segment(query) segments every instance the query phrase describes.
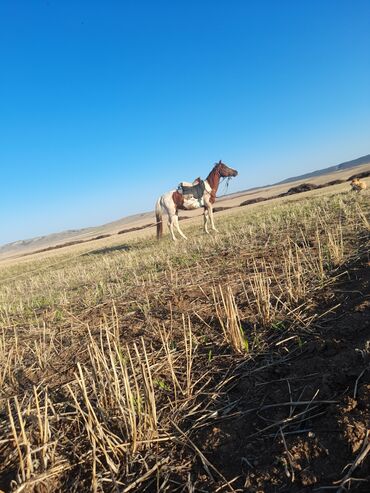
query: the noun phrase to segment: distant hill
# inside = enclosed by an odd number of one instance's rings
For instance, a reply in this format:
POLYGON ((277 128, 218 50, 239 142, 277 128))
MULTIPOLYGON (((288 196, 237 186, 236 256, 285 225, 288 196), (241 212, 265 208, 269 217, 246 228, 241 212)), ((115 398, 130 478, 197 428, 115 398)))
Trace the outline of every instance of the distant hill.
POLYGON ((301 180, 306 180, 310 178, 319 176, 331 173, 337 171, 339 171, 347 169, 366 164, 370 164, 370 154, 350 161, 344 162, 340 164, 325 168, 301 175, 289 178, 279 182, 276 184, 283 184, 301 180))
POLYGON ((22 240, 18 240, 7 244, 0 245, 0 258, 9 254, 14 255, 23 254, 29 252, 41 250, 68 242, 81 242, 95 238, 96 236, 109 234, 113 231, 117 231, 125 227, 129 226, 140 218, 148 216, 150 218, 153 213, 139 213, 131 216, 124 217, 120 219, 103 225, 64 231, 47 235, 22 240))
POLYGON ((82 228, 84 229, 70 230, 64 231, 61 233, 53 233, 49 235, 42 236, 36 237, 30 239, 20 240, 0 246, 0 255, 9 251, 16 253, 21 252, 28 249, 31 251, 34 249, 42 248, 50 245, 51 244, 57 244, 62 238, 62 241, 68 241, 73 239, 77 236, 80 236, 86 232, 94 229, 92 228, 82 228))

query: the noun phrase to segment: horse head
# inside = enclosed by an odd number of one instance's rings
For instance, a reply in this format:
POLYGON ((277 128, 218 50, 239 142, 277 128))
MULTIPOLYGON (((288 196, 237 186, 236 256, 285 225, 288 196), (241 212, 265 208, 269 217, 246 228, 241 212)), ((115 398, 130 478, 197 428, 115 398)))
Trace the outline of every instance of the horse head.
POLYGON ((216 163, 214 168, 217 169, 218 172, 221 177, 225 178, 230 177, 234 177, 238 175, 238 171, 228 166, 220 160, 218 163, 216 163))

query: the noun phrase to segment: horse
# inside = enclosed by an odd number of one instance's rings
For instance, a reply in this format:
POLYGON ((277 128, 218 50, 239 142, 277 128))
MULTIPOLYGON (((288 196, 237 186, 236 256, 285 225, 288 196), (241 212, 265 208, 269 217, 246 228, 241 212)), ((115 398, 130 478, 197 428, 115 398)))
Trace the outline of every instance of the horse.
POLYGON ((178 210, 190 210, 204 207, 204 231, 209 235, 208 224, 208 220, 210 220, 212 230, 217 232, 214 222, 213 213, 213 205, 216 199, 216 195, 221 178, 230 178, 238 175, 238 171, 226 165, 221 160, 215 164, 204 182, 199 177, 193 183, 181 182, 177 190, 172 190, 163 194, 158 199, 155 207, 157 230, 157 239, 161 238, 163 234, 163 219, 162 221, 163 210, 167 213, 169 221, 169 229, 173 240, 177 241, 174 230, 175 227, 182 238, 188 239, 180 228, 178 216, 178 210))
POLYGON ((359 193, 367 188, 367 184, 363 181, 358 178, 354 178, 350 183, 351 186, 353 191, 355 191, 359 193))

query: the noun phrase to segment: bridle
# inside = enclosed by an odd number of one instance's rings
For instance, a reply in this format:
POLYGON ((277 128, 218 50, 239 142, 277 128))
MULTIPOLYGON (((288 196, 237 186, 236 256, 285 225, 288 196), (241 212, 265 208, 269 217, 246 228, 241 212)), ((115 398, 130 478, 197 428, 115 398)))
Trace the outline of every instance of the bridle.
POLYGON ((230 181, 232 177, 233 176, 230 176, 226 177, 221 177, 222 184, 225 181, 223 191, 221 195, 225 195, 227 193, 230 181))
MULTIPOLYGON (((221 173, 220 169, 217 169, 217 172, 220 178, 220 182, 222 183, 225 182, 223 191, 221 194, 221 195, 225 195, 227 193, 230 181, 233 176, 232 175, 226 176, 222 176, 221 173), (226 179, 226 183, 225 181, 226 179)), ((218 167, 224 166, 228 167, 221 162, 217 163, 216 162, 215 168, 218 167)))

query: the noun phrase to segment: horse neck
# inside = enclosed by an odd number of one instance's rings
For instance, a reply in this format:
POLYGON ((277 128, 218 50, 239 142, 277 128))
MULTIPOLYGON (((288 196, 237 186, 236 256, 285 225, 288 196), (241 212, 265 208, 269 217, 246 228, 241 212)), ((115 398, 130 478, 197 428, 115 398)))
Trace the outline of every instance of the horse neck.
POLYGON ((210 173, 206 179, 212 189, 212 195, 216 196, 217 191, 219 186, 220 179, 220 175, 217 169, 214 168, 210 173))

